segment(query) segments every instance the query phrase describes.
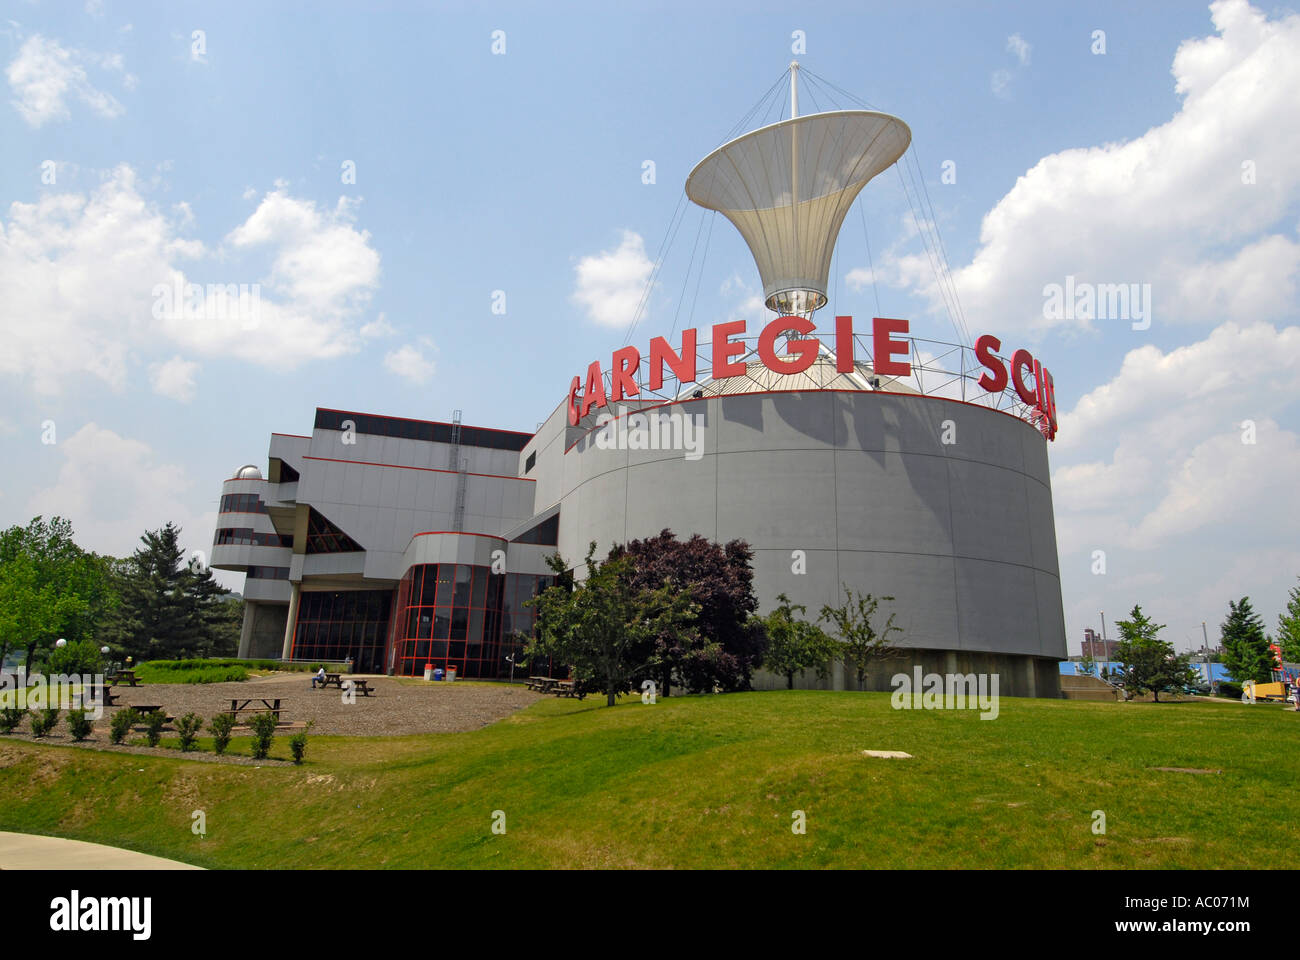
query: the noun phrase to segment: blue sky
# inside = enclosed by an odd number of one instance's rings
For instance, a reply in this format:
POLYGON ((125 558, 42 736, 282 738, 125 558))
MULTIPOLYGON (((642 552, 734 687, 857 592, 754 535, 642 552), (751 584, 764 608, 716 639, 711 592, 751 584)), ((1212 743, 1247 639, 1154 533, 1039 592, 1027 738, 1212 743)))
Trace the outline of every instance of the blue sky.
MULTIPOLYGON (((795 30, 805 35, 804 67, 908 122, 971 331, 1032 348, 1054 372, 1063 426, 1051 453, 1070 649, 1104 609, 1109 623, 1139 600, 1184 647, 1208 619, 1212 636, 1230 598, 1250 593, 1271 627, 1300 569, 1295 381, 1300 361, 1296 91, 1300 86, 1300 18, 1284 9, 1225 4, 663 4, 628 11, 607 4, 128 4, 9 2, 0 7, 0 327, 9 346, 0 362, 0 431, 10 468, 0 486, 0 524, 22 523, 38 512, 68 515, 87 547, 125 555, 143 529, 176 519, 196 549, 210 542, 220 484, 241 462, 264 462, 269 432, 308 433, 316 405, 420 417, 529 430, 560 402, 571 376, 624 341, 628 317, 693 165, 721 141, 787 67, 795 30), (198 283, 261 284, 259 329, 198 320, 159 324, 150 314, 153 283, 173 274, 198 283), (1043 288, 1070 275, 1096 283, 1151 283, 1152 322, 1045 320, 1043 288), (491 312, 493 291, 505 292, 506 314, 491 312), (643 161, 655 161, 655 184, 642 183, 643 161), (955 163, 956 183, 941 182, 943 162, 955 163), (493 31, 504 31, 505 53, 493 54, 493 31)), ((856 213, 842 231, 828 315, 905 316, 917 336, 954 339, 896 174, 889 170, 863 192, 876 271, 873 289, 856 213)), ((686 268, 703 212, 689 208, 632 343, 680 327, 689 312, 696 327, 756 313, 757 273, 739 235, 719 218, 711 232, 697 298, 686 268)), ((833 107, 814 86, 802 110, 833 107)))

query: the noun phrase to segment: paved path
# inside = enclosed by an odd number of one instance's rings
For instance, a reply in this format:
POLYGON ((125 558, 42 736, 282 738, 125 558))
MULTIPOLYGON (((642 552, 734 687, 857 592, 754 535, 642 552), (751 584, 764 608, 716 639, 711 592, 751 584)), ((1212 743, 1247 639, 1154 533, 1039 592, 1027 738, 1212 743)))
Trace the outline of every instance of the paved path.
POLYGON ((201 868, 180 862, 104 845, 67 839, 0 831, 0 870, 76 869, 179 870, 196 870, 201 868))

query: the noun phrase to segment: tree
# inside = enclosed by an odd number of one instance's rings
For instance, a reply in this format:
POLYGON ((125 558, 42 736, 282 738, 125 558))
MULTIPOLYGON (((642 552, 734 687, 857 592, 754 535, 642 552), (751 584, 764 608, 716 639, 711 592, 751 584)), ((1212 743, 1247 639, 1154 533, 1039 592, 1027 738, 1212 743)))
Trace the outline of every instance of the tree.
POLYGON ((26 650, 26 667, 30 673, 34 660, 45 658, 57 639, 96 640, 102 625, 117 602, 108 559, 82 550, 74 541, 70 521, 56 516, 48 522, 37 516, 26 527, 14 526, 0 533, 0 660, 16 649, 26 650))
POLYGON ((1091 654, 1083 654, 1078 663, 1078 670, 1081 675, 1090 676, 1096 672, 1097 662, 1091 654))
POLYGON ((111 633, 114 645, 137 660, 172 659, 234 654, 238 646, 238 620, 242 618, 242 603, 229 597, 231 592, 216 582, 209 568, 186 564, 180 542, 181 529, 169 522, 159 529, 142 534, 142 545, 118 569, 118 581, 122 602, 111 633))
POLYGON ((1122 638, 1116 648, 1116 658, 1122 665, 1116 672, 1122 679, 1127 697, 1150 690, 1156 703, 1160 692, 1199 682, 1199 675, 1190 664, 1191 653, 1176 654, 1171 643, 1159 639, 1158 634, 1166 626, 1155 623, 1141 611, 1140 605, 1135 604, 1128 620, 1116 622, 1122 638))
POLYGON ((1224 665, 1235 681, 1242 683, 1248 680, 1265 683, 1270 681, 1275 662, 1271 653, 1262 618, 1254 611, 1248 597, 1242 597, 1239 602, 1229 601, 1229 616, 1221 626, 1224 665))
MULTIPOLYGON (((656 589, 635 586, 630 571, 632 560, 625 556, 612 558, 599 565, 594 559, 596 544, 592 541, 586 559, 587 579, 575 583, 568 573, 568 565, 558 553, 547 559, 548 565, 557 573, 557 582, 529 602, 537 608, 535 632, 525 653, 529 661, 548 657, 568 665, 580 692, 603 691, 609 707, 615 705, 618 694, 630 692, 634 680, 651 677, 660 665, 660 641, 662 637, 693 632, 698 609, 688 595, 666 584, 656 589)), ((677 642, 693 645, 693 637, 683 636, 677 642)))
POLYGON ((902 633, 902 629, 894 625, 894 614, 890 613, 882 630, 876 631, 871 622, 881 602, 895 600, 892 596, 875 597, 869 593, 856 595, 848 585, 843 584, 846 600, 838 607, 823 605, 819 620, 831 624, 837 634, 845 660, 854 666, 857 676, 858 688, 862 689, 866 673, 872 661, 893 659, 902 652, 891 644, 889 638, 891 632, 902 633))
POLYGON ((1285 612, 1279 615, 1277 635, 1278 645, 1281 647, 1284 661, 1290 663, 1300 663, 1300 586, 1291 588, 1286 606, 1285 612))
POLYGON ((829 672, 829 663, 840 655, 840 644, 829 636, 815 623, 802 619, 806 612, 806 607, 791 603, 788 597, 783 593, 778 596, 779 606, 761 620, 768 640, 762 663, 763 668, 787 678, 787 689, 793 689, 794 674, 816 667, 820 678, 825 679, 829 672))
POLYGON ((668 584, 688 597, 698 610, 696 631, 672 631, 656 639, 660 664, 658 675, 661 694, 669 695, 674 676, 679 677, 689 692, 710 692, 717 687, 727 691, 749 689, 752 672, 763 658, 764 634, 754 617, 759 605, 753 590, 752 551, 746 542, 736 539, 722 546, 697 534, 682 542, 667 528, 658 535, 611 548, 610 558, 627 557, 632 561, 627 573, 634 588, 656 589, 668 584))

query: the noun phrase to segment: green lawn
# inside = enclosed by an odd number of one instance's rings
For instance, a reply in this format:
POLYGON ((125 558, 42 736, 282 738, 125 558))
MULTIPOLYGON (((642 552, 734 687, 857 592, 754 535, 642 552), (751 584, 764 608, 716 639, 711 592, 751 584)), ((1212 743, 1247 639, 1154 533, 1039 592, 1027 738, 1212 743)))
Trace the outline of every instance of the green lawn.
MULTIPOLYGON (((0 829, 49 834, 113 844, 210 867, 975 867, 1246 867, 1287 865, 1278 834, 1300 819, 1300 716, 1276 706, 1202 702, 1116 704, 1003 698, 999 719, 983 722, 976 711, 893 711, 887 694, 781 691, 708 697, 669 698, 649 707, 632 698, 609 710, 594 702, 548 699, 479 732, 394 738, 312 738, 305 766, 252 768, 0 740, 0 829), (862 749, 904 750, 913 760, 866 759, 862 749), (207 838, 191 834, 191 811, 206 811, 207 838), (1220 774, 1165 773, 1151 767, 1212 768, 1220 774), (806 836, 790 831, 795 809, 807 815, 806 836), (1105 811, 1108 832, 1094 836, 1092 811, 1105 811), (490 831, 496 810, 505 812, 506 834, 490 831)), ((288 744, 278 739, 272 757, 288 758, 288 744)), ((247 741, 236 741, 232 752, 248 754, 247 741)))

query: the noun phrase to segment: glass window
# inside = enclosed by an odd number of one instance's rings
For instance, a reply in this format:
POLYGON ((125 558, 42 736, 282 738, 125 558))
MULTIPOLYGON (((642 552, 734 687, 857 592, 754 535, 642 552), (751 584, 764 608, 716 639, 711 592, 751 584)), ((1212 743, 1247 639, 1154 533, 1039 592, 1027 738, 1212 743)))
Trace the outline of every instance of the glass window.
POLYGON ((434 628, 433 637, 436 639, 447 639, 450 625, 450 617, 448 608, 441 607, 436 609, 434 621, 434 628))
POLYGON ((473 571, 472 566, 463 564, 456 568, 453 605, 457 607, 466 607, 470 606, 471 583, 473 571))
POLYGON ((439 566, 436 605, 440 607, 450 607, 452 603, 452 596, 454 587, 453 580, 455 572, 455 564, 443 564, 439 566))
POLYGON ((475 608, 481 608, 484 606, 487 590, 487 586, 488 568, 477 566, 473 568, 474 572, 471 606, 475 608))
POLYGON ((465 608, 454 608, 452 612, 450 631, 449 635, 450 639, 463 641, 465 639, 468 619, 468 610, 465 608))

